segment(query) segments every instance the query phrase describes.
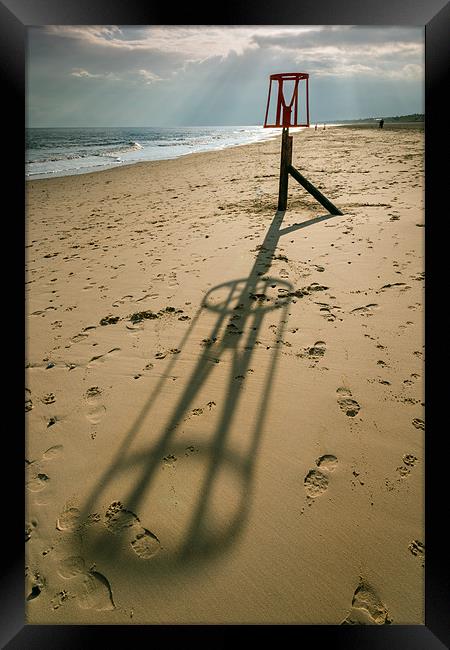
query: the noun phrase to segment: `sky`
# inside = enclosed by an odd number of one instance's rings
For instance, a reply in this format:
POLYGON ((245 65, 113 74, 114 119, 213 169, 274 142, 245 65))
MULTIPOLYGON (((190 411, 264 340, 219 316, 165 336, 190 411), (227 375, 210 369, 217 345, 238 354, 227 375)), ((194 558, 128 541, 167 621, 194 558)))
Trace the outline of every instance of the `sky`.
POLYGON ((63 26, 29 27, 28 34, 27 84, 27 125, 32 127, 123 126, 252 125, 264 123, 270 74, 285 72, 305 72, 310 74, 310 123, 370 117, 391 116, 424 112, 424 27, 304 26, 63 26))

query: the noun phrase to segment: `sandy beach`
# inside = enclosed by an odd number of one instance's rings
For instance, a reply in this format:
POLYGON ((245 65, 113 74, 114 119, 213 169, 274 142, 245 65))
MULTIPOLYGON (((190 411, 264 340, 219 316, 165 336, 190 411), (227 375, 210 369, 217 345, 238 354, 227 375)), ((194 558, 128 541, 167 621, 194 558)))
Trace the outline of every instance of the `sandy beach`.
POLYGON ((294 134, 293 165, 345 213, 333 217, 291 178, 287 213, 277 212, 280 139, 83 175, 28 181, 26 201, 26 611, 29 624, 267 624, 424 624, 424 133, 420 127, 311 129, 294 134))

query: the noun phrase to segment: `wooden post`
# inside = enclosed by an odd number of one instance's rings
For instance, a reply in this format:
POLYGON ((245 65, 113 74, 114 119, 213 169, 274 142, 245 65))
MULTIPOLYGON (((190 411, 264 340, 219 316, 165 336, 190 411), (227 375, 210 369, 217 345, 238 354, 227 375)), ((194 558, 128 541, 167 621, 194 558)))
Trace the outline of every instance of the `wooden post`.
POLYGON ((296 169, 289 163, 288 173, 292 175, 294 179, 298 181, 305 189, 333 215, 342 215, 343 213, 330 201, 311 183, 296 169))
POLYGON ((280 211, 285 211, 287 207, 288 186, 289 170, 292 160, 292 144, 293 136, 289 136, 289 127, 284 127, 282 133, 282 141, 281 154, 280 173, 279 188, 278 209, 280 211))

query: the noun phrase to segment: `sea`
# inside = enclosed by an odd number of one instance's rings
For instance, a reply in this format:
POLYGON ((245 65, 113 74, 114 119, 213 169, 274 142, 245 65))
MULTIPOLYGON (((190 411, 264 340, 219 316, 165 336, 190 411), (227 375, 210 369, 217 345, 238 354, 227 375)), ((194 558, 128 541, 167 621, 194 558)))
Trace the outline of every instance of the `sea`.
POLYGON ((134 127, 88 128, 26 128, 26 137, 25 174, 28 179, 43 178, 86 173, 146 161, 154 161, 174 158, 197 152, 217 150, 232 146, 243 145, 269 139, 280 135, 280 129, 266 129, 259 125, 247 126, 134 127))

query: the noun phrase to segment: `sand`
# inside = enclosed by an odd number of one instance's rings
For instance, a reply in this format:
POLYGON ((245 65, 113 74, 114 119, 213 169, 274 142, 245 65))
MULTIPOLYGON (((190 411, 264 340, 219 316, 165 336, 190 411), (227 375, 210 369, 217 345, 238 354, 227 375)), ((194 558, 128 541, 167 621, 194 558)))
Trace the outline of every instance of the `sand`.
POLYGON ((26 607, 28 623, 61 624, 173 623, 420 624, 424 623, 424 135, 422 129, 313 128, 294 136, 293 164, 345 213, 332 217, 291 178, 287 213, 276 213, 280 139, 158 162, 145 163, 84 175, 27 182, 26 366, 26 607))

